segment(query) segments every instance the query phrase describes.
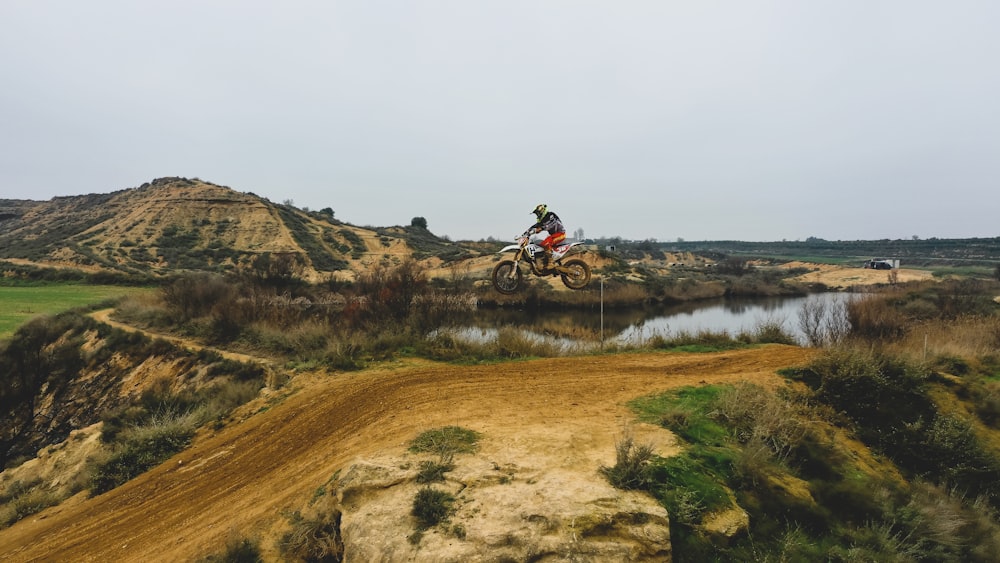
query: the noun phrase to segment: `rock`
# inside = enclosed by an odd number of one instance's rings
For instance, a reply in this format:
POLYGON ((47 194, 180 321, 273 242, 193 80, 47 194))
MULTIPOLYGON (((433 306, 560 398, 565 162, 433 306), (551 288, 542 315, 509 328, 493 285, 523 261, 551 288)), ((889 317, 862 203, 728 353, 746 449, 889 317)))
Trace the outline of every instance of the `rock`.
POLYGON ((741 533, 749 529, 749 515, 745 510, 738 506, 733 506, 726 510, 711 514, 705 517, 701 525, 702 529, 711 535, 720 537, 726 542, 737 536, 741 533))
POLYGON ((549 469, 502 467, 478 457, 463 456, 446 475, 447 481, 428 485, 416 483, 417 463, 409 459, 384 459, 357 463, 346 470, 336 484, 334 510, 341 511, 341 537, 346 561, 433 561, 437 562, 544 561, 549 562, 670 561, 669 519, 665 509, 651 497, 642 493, 613 489, 595 470, 592 475, 549 469), (419 530, 411 511, 417 491, 427 486, 450 493, 455 498, 449 519, 427 530, 419 530))

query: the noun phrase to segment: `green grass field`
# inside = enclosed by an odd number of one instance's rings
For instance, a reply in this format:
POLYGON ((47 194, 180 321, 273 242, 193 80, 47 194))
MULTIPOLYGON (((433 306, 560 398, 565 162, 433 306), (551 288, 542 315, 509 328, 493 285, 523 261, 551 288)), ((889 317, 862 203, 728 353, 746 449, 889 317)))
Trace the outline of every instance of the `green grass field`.
POLYGON ((105 300, 154 290, 147 288, 95 285, 71 284, 53 284, 34 286, 0 286, 0 339, 9 338, 20 325, 32 318, 39 315, 53 314, 79 307, 95 304, 105 300))

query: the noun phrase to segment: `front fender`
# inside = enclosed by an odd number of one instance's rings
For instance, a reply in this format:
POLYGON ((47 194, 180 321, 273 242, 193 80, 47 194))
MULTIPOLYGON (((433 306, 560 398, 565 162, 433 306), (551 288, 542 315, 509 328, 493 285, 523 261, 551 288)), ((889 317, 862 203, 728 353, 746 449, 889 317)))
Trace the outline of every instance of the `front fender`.
POLYGON ((502 253, 510 251, 516 251, 520 249, 520 245, 518 244, 513 244, 505 247, 499 250, 497 253, 502 253))

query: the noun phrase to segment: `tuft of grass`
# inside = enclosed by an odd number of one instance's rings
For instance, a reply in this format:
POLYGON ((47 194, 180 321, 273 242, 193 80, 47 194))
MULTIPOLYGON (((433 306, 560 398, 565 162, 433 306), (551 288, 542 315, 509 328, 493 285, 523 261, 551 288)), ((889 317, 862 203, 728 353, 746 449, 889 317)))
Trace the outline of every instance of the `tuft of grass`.
POLYGON ((451 512, 452 505, 456 498, 448 492, 432 488, 428 486, 420 489, 414 499, 411 511, 411 515, 417 519, 418 529, 424 530, 432 527, 447 519, 451 512))
POLYGON ((409 451, 415 453, 426 453, 437 454, 443 461, 450 461, 456 453, 474 453, 478 447, 479 433, 471 430, 456 426, 447 426, 426 431, 419 435, 410 442, 409 451))
POLYGON ((806 425, 802 423, 794 403, 757 385, 746 383, 742 383, 726 388, 716 397, 712 419, 722 422, 731 429, 735 438, 742 444, 757 443, 763 445, 780 459, 784 459, 800 444, 806 433, 806 425))
POLYGON ((97 466, 92 482, 92 492, 96 495, 112 489, 161 463, 176 453, 187 447, 193 437, 200 421, 197 414, 190 412, 180 413, 164 412, 156 416, 145 425, 131 428, 122 432, 114 452, 108 459, 97 466))
POLYGON ((616 462, 614 466, 601 466, 600 471, 614 487, 621 489, 648 490, 650 486, 649 465, 654 456, 653 446, 649 444, 636 445, 632 436, 626 436, 616 443, 616 462))
POLYGON ((0 528, 11 526, 18 521, 52 506, 59 504, 64 499, 55 493, 45 489, 40 481, 25 483, 21 481, 13 481, 0 496, 0 528))
POLYGON ((698 353, 715 352, 743 347, 747 344, 734 338, 726 331, 716 331, 702 330, 697 332, 681 331, 671 336, 655 334, 646 341, 638 345, 654 349, 664 349, 681 352, 698 353))
POLYGON ((425 484, 435 482, 440 482, 445 480, 444 474, 456 468, 453 463, 442 463, 426 460, 420 462, 420 467, 416 479, 417 483, 425 484))
POLYGON ((304 516, 301 512, 297 511, 288 516, 291 524, 291 530, 284 534, 278 543, 279 551, 285 560, 318 561, 326 561, 336 563, 343 561, 344 551, 344 546, 341 534, 341 521, 342 513, 337 509, 320 512, 311 516, 304 516))
POLYGON ((776 344, 797 345, 798 343, 793 335, 786 330, 782 321, 775 319, 767 319, 759 321, 750 333, 746 335, 741 335, 738 339, 749 343, 764 344, 771 343, 776 344))

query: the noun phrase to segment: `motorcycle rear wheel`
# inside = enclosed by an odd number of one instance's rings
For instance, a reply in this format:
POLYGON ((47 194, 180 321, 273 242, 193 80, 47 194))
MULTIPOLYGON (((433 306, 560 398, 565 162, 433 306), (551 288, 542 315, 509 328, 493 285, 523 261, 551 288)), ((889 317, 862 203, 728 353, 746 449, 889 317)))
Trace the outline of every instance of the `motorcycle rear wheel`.
POLYGON ((588 285, 591 278, 591 271, 589 265, 585 262, 579 259, 570 259, 562 265, 562 270, 569 270, 571 273, 562 273, 561 276, 562 281, 566 287, 576 290, 585 288, 588 285))
POLYGON ((512 260, 503 260, 494 267, 491 277, 494 288, 500 293, 508 295, 516 292, 522 284, 522 274, 516 263, 512 260))

